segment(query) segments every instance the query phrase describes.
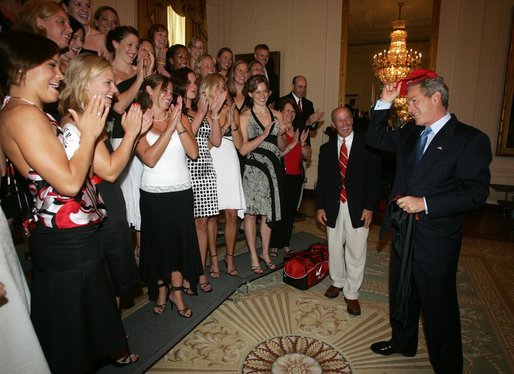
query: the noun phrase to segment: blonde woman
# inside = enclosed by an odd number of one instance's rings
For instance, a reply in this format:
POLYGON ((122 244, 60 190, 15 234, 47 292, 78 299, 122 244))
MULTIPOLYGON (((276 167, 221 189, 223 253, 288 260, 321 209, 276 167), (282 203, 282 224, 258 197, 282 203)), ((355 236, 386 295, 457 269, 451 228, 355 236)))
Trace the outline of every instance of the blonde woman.
MULTIPOLYGON (((226 93, 217 96, 210 102, 205 93, 200 93, 198 107, 195 106, 198 89, 194 72, 188 68, 182 68, 175 71, 172 76, 175 93, 184 99, 184 113, 183 122, 189 121, 199 147, 199 155, 197 160, 188 159, 188 163, 194 195, 194 210, 195 222, 203 268, 205 269, 208 245, 208 221, 209 217, 217 215, 219 211, 217 195, 216 173, 212 161, 208 146, 209 141, 215 148, 221 144, 220 116, 219 112, 226 97, 226 93)), ((204 292, 212 292, 212 286, 204 273, 199 279, 199 288, 204 292)), ((192 293, 189 289, 185 292, 192 293)))
POLYGON ((197 37, 194 37, 188 42, 187 47, 189 52, 190 58, 190 63, 189 65, 193 70, 196 65, 197 61, 200 57, 201 56, 207 53, 205 49, 204 43, 202 39, 197 37))
MULTIPOLYGON (((114 151, 105 132, 95 148, 92 167, 94 174, 93 182, 100 193, 107 208, 109 219, 104 222, 99 231, 103 252, 106 258, 113 287, 118 303, 120 297, 130 297, 134 295, 140 285, 137 267, 132 254, 132 243, 130 229, 127 221, 125 203, 117 178, 121 173, 132 155, 132 151, 141 131, 146 132, 151 123, 151 112, 145 115, 145 126, 142 130, 143 117, 140 107, 134 103, 122 118, 122 124, 125 130, 125 134, 118 148, 114 151)), ((62 116, 61 122, 65 138, 65 147, 67 154, 70 159, 80 144, 80 133, 77 129, 75 119, 68 114, 69 109, 75 111, 79 119, 83 114, 83 109, 88 101, 95 95, 105 98, 107 107, 111 106, 118 91, 114 83, 114 75, 110 64, 104 58, 90 54, 82 54, 72 60, 64 77, 64 88, 60 95, 59 109, 62 116)))
MULTIPOLYGON (((234 263, 234 256, 238 211, 245 210, 245 201, 241 178, 240 167, 237 150, 241 147, 242 137, 239 125, 239 115, 233 103, 227 99, 219 112, 222 138, 220 147, 211 147, 210 151, 216 173, 218 202, 219 211, 224 211, 225 219, 224 233, 226 244, 226 257, 227 273, 235 277, 238 273, 234 263)), ((219 270, 216 244, 217 234, 217 215, 209 218, 208 222, 210 261, 210 277, 219 278, 219 270)), ((200 87, 200 91, 205 93, 210 103, 218 96, 226 92, 226 86, 223 77, 218 74, 211 74, 204 79, 200 87)))
POLYGON ((19 13, 14 26, 15 30, 25 31, 45 36, 55 42, 61 50, 68 48, 72 34, 72 30, 68 16, 62 7, 54 1, 50 0, 30 0, 23 5, 19 13))
POLYGON ((194 66, 194 70, 197 76, 197 84, 200 85, 202 81, 207 75, 215 73, 216 71, 214 59, 209 55, 206 54, 199 57, 196 61, 194 66))

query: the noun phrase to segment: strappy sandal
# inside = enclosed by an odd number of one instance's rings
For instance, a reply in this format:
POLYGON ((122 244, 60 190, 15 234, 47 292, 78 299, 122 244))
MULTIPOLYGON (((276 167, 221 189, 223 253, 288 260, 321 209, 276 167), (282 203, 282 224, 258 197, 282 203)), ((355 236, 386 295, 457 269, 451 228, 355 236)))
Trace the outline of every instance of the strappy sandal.
POLYGON ((264 262, 265 266, 270 270, 275 270, 276 268, 276 264, 272 261, 266 262, 264 258, 261 256, 259 256, 259 259, 264 262))
POLYGON ((293 253, 293 250, 292 249, 288 247, 284 247, 285 255, 288 255, 293 253))
MULTIPOLYGON (((227 266, 227 271, 230 276, 237 276, 238 274, 238 272, 234 265, 234 269, 230 270, 229 270, 228 266, 228 262, 226 259, 225 262, 227 266)), ((227 252, 226 256, 229 257, 234 257, 234 254, 228 254, 227 252)))
MULTIPOLYGON (((160 315, 165 311, 166 307, 166 302, 165 300, 164 304, 158 304, 156 303, 153 307, 153 313, 157 315, 160 315)), ((169 289, 166 283, 163 282, 163 283, 158 284, 157 286, 159 289, 165 287, 167 288, 166 297, 167 298, 169 293, 169 289)))
POLYGON ((260 265, 251 265, 251 270, 256 274, 262 274, 263 272, 263 271, 260 265))
POLYGON ((129 353, 128 355, 120 359, 114 360, 112 362, 114 366, 119 367, 123 367, 134 363, 138 361, 140 357, 138 354, 131 354, 129 353))
POLYGON ((199 286, 202 291, 206 293, 209 293, 213 291, 212 285, 208 282, 203 282, 205 283, 199 283, 199 286))
POLYGON ((216 262, 218 257, 216 253, 216 255, 211 255, 210 257, 211 259, 210 270, 211 268, 210 273, 211 278, 215 279, 219 278, 220 274, 220 272, 218 271, 213 271, 212 268, 213 263, 213 259, 216 258, 216 262))
POLYGON ((170 289, 170 294, 168 298, 171 304, 171 308, 172 310, 174 305, 177 306, 177 311, 178 315, 184 318, 191 318, 193 313, 191 309, 190 308, 186 306, 182 309, 178 309, 178 306, 174 300, 173 302, 172 295, 170 295, 174 292, 181 292, 183 288, 179 286, 175 287, 173 285, 170 289))
POLYGON ((198 293, 194 290, 191 288, 191 284, 188 280, 184 280, 183 284, 182 285, 182 289, 185 294, 189 296, 198 296, 198 293), (189 284, 189 287, 185 286, 185 283, 189 284))
POLYGON ((270 248, 269 253, 270 257, 277 257, 278 255, 278 248, 270 248))

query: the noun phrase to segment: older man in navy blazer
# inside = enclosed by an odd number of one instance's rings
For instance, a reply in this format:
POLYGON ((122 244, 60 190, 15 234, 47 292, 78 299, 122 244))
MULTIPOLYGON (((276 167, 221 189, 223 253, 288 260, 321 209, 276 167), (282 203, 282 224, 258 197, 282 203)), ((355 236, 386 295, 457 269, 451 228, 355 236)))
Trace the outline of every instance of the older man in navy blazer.
POLYGON ((361 308, 358 299, 360 287, 363 281, 368 235, 373 213, 377 206, 378 194, 378 157, 367 148, 364 134, 353 132, 353 118, 349 109, 345 107, 338 107, 332 113, 332 123, 338 135, 322 146, 320 150, 316 191, 317 220, 327 228, 327 232, 329 255, 329 270, 332 283, 325 293, 326 298, 336 298, 342 289, 347 305, 347 312, 353 315, 361 315, 361 308))
POLYGON ((489 139, 484 133, 458 121, 456 117, 447 112, 449 98, 448 89, 442 78, 434 72, 419 69, 397 84, 386 84, 372 114, 366 142, 371 146, 396 153, 396 174, 392 192, 398 208, 416 217, 412 250, 412 273, 401 286, 410 285, 410 293, 402 301, 396 296, 402 274, 401 257, 395 250, 391 252, 390 299, 392 338, 388 341, 377 342, 371 345, 371 350, 378 354, 387 355, 398 353, 407 356, 415 356, 418 345, 419 312, 423 311, 426 340, 430 360, 435 373, 461 373, 463 369, 463 360, 459 308, 456 287, 456 275, 461 244, 462 213, 482 206, 489 192, 491 152, 489 139), (416 126, 409 124, 397 131, 386 131, 388 114, 393 101, 401 93, 407 95, 408 109, 414 120, 416 126), (405 303, 407 310, 401 321, 393 316, 399 303, 405 303))

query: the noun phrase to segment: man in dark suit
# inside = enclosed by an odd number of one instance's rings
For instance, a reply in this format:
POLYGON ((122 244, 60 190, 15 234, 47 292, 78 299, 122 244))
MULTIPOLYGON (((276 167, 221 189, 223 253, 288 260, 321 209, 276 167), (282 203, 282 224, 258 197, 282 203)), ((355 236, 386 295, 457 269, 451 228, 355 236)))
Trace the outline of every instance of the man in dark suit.
POLYGON ((306 126, 311 130, 315 130, 318 122, 324 116, 324 112, 315 111, 313 103, 305 97, 307 90, 307 79, 303 76, 299 75, 294 77, 292 83, 292 91, 287 95, 281 98, 292 98, 297 103, 298 111, 293 123, 295 129, 300 129, 300 134, 306 126))
POLYGON ((327 232, 329 255, 329 269, 332 285, 326 290, 325 297, 336 298, 342 288, 344 294, 348 313, 355 315, 360 315, 361 309, 358 299, 359 292, 363 279, 366 256, 367 239, 373 212, 376 208, 378 197, 378 157, 366 147, 364 134, 353 133, 353 120, 352 115, 348 108, 338 107, 332 113, 332 123, 338 135, 322 146, 320 150, 316 191, 317 221, 326 226, 327 232))
POLYGON ((270 55, 270 51, 269 47, 265 44, 257 44, 254 49, 254 54, 255 60, 259 61, 262 65, 265 71, 264 74, 268 80, 270 86, 271 94, 268 99, 267 102, 268 105, 275 102, 280 96, 280 83, 278 75, 274 71, 272 64, 268 64, 270 55))
MULTIPOLYGON (((405 268, 401 266, 402 258, 394 249, 391 253, 390 286, 390 322, 392 326, 392 338, 388 341, 377 342, 371 345, 371 350, 377 354, 388 355, 395 353, 411 356, 416 354, 418 343, 419 312, 423 311, 426 340, 430 360, 435 373, 462 373, 463 359, 459 310, 456 287, 456 275, 461 244, 463 213, 481 206, 489 194, 491 152, 489 139, 484 133, 458 121, 456 117, 447 112, 449 96, 447 87, 442 78, 434 72, 418 69, 402 81, 386 85, 373 111, 367 137, 368 144, 379 149, 396 153, 396 174, 391 196, 402 196, 396 199, 397 207, 411 218, 415 217, 412 244, 409 248, 412 254, 412 265, 410 276, 405 277, 405 268), (400 93, 407 96, 408 110, 417 125, 408 124, 397 131, 386 131, 389 110, 393 101, 400 93), (406 286, 410 287, 410 293, 398 298, 397 291, 406 286), (407 306, 403 313, 397 314, 401 305, 407 306)), ((400 243, 403 237, 397 232, 395 237, 400 243)))

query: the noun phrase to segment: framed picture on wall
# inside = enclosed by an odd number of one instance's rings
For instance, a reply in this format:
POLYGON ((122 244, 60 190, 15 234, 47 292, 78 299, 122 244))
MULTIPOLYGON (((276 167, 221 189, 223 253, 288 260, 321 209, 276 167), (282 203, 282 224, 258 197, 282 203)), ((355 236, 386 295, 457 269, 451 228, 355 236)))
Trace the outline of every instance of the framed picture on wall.
POLYGON ((513 18, 511 28, 511 34, 509 54, 505 83, 501 118, 500 122, 496 152, 496 156, 514 156, 514 11, 513 13, 513 18))

